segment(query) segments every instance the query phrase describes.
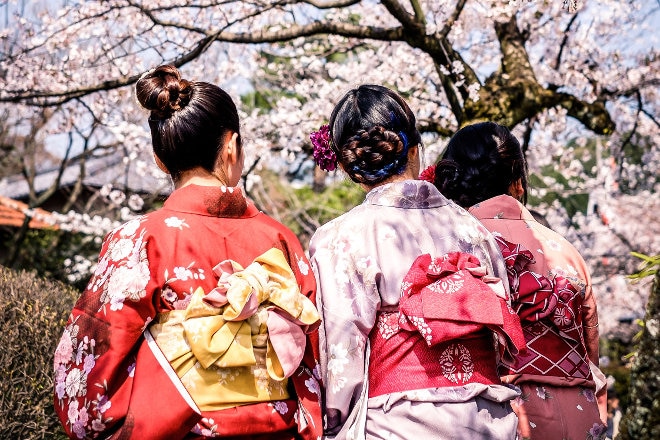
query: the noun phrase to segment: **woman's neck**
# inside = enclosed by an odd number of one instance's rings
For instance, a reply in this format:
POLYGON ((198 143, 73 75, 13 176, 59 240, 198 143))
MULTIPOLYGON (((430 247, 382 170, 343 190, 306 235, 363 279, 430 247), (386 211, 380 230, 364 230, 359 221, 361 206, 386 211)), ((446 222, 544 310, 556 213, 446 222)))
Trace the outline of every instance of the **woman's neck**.
POLYGON ((178 179, 174 183, 176 189, 184 187, 193 184, 203 186, 227 186, 220 176, 210 172, 201 167, 198 167, 182 172, 178 179))

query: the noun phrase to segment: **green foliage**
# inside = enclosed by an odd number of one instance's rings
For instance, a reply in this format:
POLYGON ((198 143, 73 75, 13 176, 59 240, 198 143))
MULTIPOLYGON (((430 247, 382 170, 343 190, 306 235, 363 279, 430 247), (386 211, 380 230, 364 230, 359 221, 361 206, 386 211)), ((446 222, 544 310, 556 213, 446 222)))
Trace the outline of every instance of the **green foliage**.
POLYGON ((308 186, 294 190, 299 200, 308 208, 307 212, 321 225, 335 218, 361 203, 364 199, 365 193, 363 189, 354 183, 348 180, 343 180, 327 187, 320 193, 314 191, 308 186))
POLYGON ((650 256, 634 254, 643 260, 642 266, 639 271, 630 277, 636 279, 652 276, 654 280, 647 305, 644 321, 630 375, 630 404, 621 421, 619 438, 623 440, 660 438, 660 306, 660 255, 650 256))
POLYGON ((24 271, 16 272, 0 265, 0 347, 0 378, 0 439, 65 439, 66 437, 54 412, 53 401, 53 356, 67 318, 79 293, 70 287, 58 282, 48 281, 24 271))
POLYGON ((92 261, 96 261, 101 245, 97 237, 67 231, 43 229, 29 229, 26 233, 25 238, 19 243, 15 243, 13 234, 2 234, 1 239, 7 251, 12 251, 17 247, 17 253, 13 261, 8 261, 9 253, 0 258, 0 264, 16 269, 25 269, 36 272, 42 277, 61 281, 70 284, 79 289, 83 288, 89 277, 86 273, 76 280, 69 279, 69 272, 65 264, 65 260, 72 259, 77 255, 86 257, 92 261))

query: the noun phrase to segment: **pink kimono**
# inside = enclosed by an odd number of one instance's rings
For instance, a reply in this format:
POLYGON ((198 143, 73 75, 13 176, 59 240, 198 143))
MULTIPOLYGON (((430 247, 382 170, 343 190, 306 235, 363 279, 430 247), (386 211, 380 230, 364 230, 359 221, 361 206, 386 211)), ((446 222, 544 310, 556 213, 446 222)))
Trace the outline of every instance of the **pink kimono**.
POLYGON ((474 205, 468 210, 496 236, 507 265, 512 295, 512 304, 520 316, 527 344, 527 351, 512 362, 503 361, 505 381, 516 384, 523 392, 513 405, 519 416, 519 431, 524 438, 539 439, 596 439, 604 436, 605 428, 601 422, 595 393, 596 387, 594 373, 598 374, 598 317, 589 273, 584 261, 576 249, 560 235, 537 222, 526 208, 511 196, 501 195, 474 205))

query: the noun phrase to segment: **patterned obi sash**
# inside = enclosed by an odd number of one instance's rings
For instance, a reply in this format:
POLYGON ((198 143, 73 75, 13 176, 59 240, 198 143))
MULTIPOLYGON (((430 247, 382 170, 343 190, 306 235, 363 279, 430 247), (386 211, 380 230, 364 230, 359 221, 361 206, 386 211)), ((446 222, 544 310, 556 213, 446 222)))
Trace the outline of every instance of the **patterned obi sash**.
POLYGON ((527 374, 592 380, 583 335, 581 310, 584 294, 579 280, 571 281, 561 276, 557 276, 551 279, 529 270, 528 266, 535 262, 532 253, 518 244, 511 243, 496 235, 497 241, 505 261, 512 294, 512 304, 521 319, 527 347, 526 352, 518 356, 513 360, 505 359, 502 363, 508 369, 501 374, 527 374))
POLYGON ((159 314, 150 331, 159 347, 176 372, 181 381, 201 410, 218 410, 244 404, 288 399, 287 378, 293 374, 302 361, 306 343, 306 334, 316 329, 320 323, 320 317, 313 303, 300 292, 296 279, 282 252, 274 248, 258 257, 246 269, 230 259, 222 262, 213 269, 219 277, 218 286, 206 295, 201 288, 195 291, 187 308, 159 314))
POLYGON ((369 373, 369 397, 393 392, 436 387, 461 386, 470 383, 501 384, 497 371, 497 357, 511 358, 525 346, 519 320, 508 304, 505 290, 500 279, 486 274, 486 270, 473 255, 456 252, 434 259, 428 254, 418 257, 402 282, 402 292, 398 311, 383 311, 378 313, 376 326, 370 335, 371 350, 369 373))

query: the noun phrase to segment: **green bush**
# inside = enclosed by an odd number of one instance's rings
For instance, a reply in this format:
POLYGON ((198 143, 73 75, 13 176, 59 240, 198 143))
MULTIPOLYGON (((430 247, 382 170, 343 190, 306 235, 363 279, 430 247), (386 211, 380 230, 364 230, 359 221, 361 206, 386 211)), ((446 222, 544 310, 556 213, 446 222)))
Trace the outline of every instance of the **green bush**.
POLYGON ((0 439, 66 439, 53 407, 53 355, 69 314, 79 293, 63 283, 45 280, 25 271, 17 272, 0 265, 0 439))

